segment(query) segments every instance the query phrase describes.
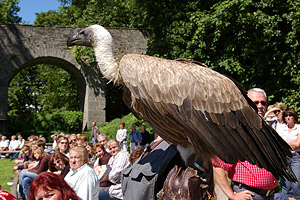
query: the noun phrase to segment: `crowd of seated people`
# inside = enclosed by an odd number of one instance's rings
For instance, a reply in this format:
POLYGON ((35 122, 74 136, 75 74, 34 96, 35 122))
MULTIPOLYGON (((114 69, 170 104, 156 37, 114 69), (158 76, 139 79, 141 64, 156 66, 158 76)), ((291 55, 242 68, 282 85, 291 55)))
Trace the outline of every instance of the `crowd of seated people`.
MULTIPOLYGON (((20 135, 11 137, 11 141, 7 140, 6 136, 1 136, 1 150, 5 150, 10 151, 15 150, 19 151, 11 157, 15 166, 11 169, 15 172, 14 180, 10 184, 18 185, 18 191, 13 195, 17 195, 23 199, 34 199, 57 190, 55 186, 51 184, 51 187, 45 188, 44 184, 47 184, 40 178, 47 179, 54 179, 59 180, 56 184, 61 183, 61 179, 65 180, 76 194, 78 198, 85 199, 122 199, 121 181, 122 171, 133 163, 133 160, 130 160, 130 154, 122 149, 119 142, 115 140, 108 140, 107 136, 102 133, 98 135, 95 145, 88 141, 87 136, 83 134, 71 134, 58 133, 51 135, 52 146, 46 146, 46 140, 42 135, 38 136, 31 135, 26 140, 20 135), (82 171, 83 176, 79 176, 79 171, 82 171), (41 186, 42 193, 39 191, 41 186)), ((139 158, 135 153, 134 159, 139 158)), ((141 155, 142 150, 137 149, 141 155)), ((58 197, 61 197, 59 192, 58 197)))

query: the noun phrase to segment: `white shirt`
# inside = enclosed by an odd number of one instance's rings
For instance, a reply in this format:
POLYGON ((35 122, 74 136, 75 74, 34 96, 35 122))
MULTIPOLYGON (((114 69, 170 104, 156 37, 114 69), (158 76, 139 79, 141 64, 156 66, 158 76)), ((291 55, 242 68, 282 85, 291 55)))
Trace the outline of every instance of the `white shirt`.
POLYGON ((127 142, 126 137, 127 139, 127 129, 119 129, 117 132, 116 136, 116 140, 119 141, 127 142))
POLYGON ((109 161, 108 164, 111 168, 111 170, 109 173, 109 181, 113 183, 115 185, 111 185, 109 189, 109 194, 112 195, 117 198, 122 199, 123 199, 122 193, 121 182, 122 170, 126 168, 130 165, 129 158, 129 153, 126 151, 120 151, 116 156, 112 156, 109 161))
POLYGON ((20 140, 17 140, 17 143, 19 147, 19 149, 23 149, 22 148, 24 145, 25 139, 22 139, 22 143, 20 140))
POLYGON ((52 144, 52 149, 55 149, 57 145, 57 143, 55 139, 52 144))
MULTIPOLYGON (((298 135, 300 132, 300 126, 299 124, 295 124, 295 125, 292 129, 290 133, 288 130, 288 125, 284 123, 282 124, 278 124, 276 128, 276 130, 278 133, 287 143, 294 142, 297 140, 298 136, 298 135)), ((300 151, 300 149, 298 150, 297 151, 297 152, 300 151)))
POLYGON ((2 141, 1 139, 0 143, 0 147, 9 147, 9 140, 2 141))
POLYGON ((94 170, 86 163, 84 165, 79 168, 75 170, 70 169, 68 173, 65 177, 65 181, 71 186, 79 197, 83 200, 98 200, 99 188, 100 190, 98 178, 94 170))
POLYGON ((9 149, 12 150, 16 150, 18 146, 18 140, 11 140, 9 144, 9 149))

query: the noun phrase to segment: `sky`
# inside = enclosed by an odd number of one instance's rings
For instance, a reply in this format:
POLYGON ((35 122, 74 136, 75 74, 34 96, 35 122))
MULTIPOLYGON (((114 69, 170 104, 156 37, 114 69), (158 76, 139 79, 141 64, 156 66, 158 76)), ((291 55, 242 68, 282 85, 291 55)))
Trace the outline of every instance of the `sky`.
POLYGON ((60 6, 59 2, 56 1, 58 0, 19 0, 19 3, 20 11, 16 14, 20 17, 22 17, 22 21, 26 21, 26 23, 33 24, 34 21, 36 17, 35 13, 46 12, 50 10, 57 10, 60 6))

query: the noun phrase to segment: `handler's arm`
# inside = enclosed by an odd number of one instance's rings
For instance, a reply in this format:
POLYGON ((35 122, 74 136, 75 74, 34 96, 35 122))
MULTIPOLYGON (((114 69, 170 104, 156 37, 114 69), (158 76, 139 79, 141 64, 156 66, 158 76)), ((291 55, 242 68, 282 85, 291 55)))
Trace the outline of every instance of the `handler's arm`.
POLYGON ((252 194, 250 191, 246 190, 241 192, 235 193, 233 191, 228 182, 225 170, 219 167, 213 166, 214 176, 215 176, 215 180, 220 187, 221 189, 229 199, 238 200, 249 199, 247 200, 252 199, 252 194))

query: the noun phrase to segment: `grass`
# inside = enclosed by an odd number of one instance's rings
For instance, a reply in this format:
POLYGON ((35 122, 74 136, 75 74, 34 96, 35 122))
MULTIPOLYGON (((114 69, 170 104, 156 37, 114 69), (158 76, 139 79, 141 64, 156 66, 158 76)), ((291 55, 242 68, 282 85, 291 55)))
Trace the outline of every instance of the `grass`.
POLYGON ((10 159, 0 159, 0 184, 4 190, 11 191, 11 186, 8 186, 7 183, 11 181, 11 177, 14 176, 14 171, 12 171, 13 165, 14 167, 13 161, 10 161, 10 159))

